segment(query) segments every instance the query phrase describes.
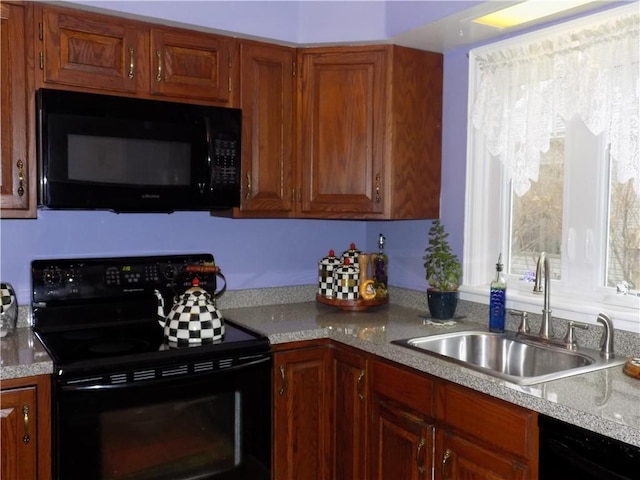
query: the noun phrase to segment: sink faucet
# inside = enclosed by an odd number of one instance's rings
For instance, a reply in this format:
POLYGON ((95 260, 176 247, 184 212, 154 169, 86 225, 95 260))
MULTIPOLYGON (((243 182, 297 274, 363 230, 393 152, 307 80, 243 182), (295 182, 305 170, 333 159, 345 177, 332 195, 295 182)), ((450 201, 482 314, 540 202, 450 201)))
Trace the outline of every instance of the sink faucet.
POLYGON ((603 325, 604 329, 601 342, 601 349, 600 354, 604 359, 609 359, 614 357, 614 335, 613 324, 611 320, 607 315, 603 313, 599 313, 597 318, 597 322, 603 325))
POLYGON ((541 252, 537 262, 535 278, 535 282, 533 290, 534 293, 544 293, 544 303, 542 313, 542 321, 539 336, 543 339, 549 339, 553 337, 553 328, 551 322, 550 295, 550 274, 549 263, 546 252, 541 252), (541 270, 544 269, 544 284, 542 284, 542 279, 541 270))

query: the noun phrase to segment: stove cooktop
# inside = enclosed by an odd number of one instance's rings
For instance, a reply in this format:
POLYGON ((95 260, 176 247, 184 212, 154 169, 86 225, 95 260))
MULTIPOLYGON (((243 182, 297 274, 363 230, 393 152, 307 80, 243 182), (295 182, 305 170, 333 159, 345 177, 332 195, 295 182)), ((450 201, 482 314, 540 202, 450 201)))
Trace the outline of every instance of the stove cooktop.
POLYGON ((225 318, 225 334, 221 340, 184 347, 178 347, 165 340, 163 328, 157 320, 157 300, 153 292, 158 289, 165 298, 165 305, 172 305, 174 294, 181 294, 180 290, 190 286, 195 275, 203 288, 216 291, 215 274, 198 272, 185 274, 187 265, 211 264, 214 256, 207 254, 187 255, 81 259, 35 260, 32 265, 34 331, 51 356, 58 376, 73 375, 90 375, 120 369, 138 369, 145 366, 156 368, 182 363, 219 359, 249 357, 269 351, 270 345, 266 337, 236 324, 225 318))
POLYGON ((96 373, 131 367, 139 368, 150 365, 157 366, 176 364, 184 361, 195 362, 205 359, 215 360, 235 356, 248 356, 269 351, 270 346, 267 338, 250 330, 225 320, 225 333, 222 339, 208 344, 197 344, 185 347, 178 347, 165 340, 163 329, 155 319, 130 324, 104 327, 44 332, 36 330, 36 334, 52 358, 58 375, 96 373))

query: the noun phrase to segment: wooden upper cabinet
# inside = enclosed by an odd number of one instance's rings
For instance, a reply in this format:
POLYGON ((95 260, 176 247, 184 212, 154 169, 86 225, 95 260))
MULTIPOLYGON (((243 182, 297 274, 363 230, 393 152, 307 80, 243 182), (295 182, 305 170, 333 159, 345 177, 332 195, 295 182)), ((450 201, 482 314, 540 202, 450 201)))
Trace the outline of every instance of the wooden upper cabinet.
POLYGON ((383 158, 385 115, 385 71, 387 56, 384 49, 333 49, 302 50, 300 56, 301 71, 299 103, 299 160, 301 189, 300 210, 302 215, 336 216, 370 214, 381 214, 383 210, 382 192, 383 158))
POLYGON ((126 19, 82 11, 43 5, 39 25, 38 39, 40 43, 39 66, 43 73, 41 86, 61 85, 102 91, 106 93, 126 93, 148 98, 159 95, 186 100, 192 99, 225 104, 231 99, 231 68, 235 42, 232 38, 205 33, 153 25, 126 19))
POLYGON ((233 212, 237 216, 269 216, 286 217, 292 215, 293 163, 294 78, 293 73, 295 52, 293 48, 243 40, 239 46, 241 89, 239 106, 242 110, 242 128, 243 132, 242 155, 242 186, 241 205, 239 211, 233 212))
POLYGON ((169 29, 151 29, 151 50, 153 70, 150 85, 151 93, 171 96, 228 102, 231 94, 231 65, 234 40, 230 38, 207 34, 169 29))
POLYGON ((36 218, 36 192, 35 187, 36 177, 35 173, 33 132, 35 127, 34 117, 35 107, 33 103, 33 80, 32 65, 28 51, 30 44, 31 6, 25 3, 14 4, 3 1, 0 5, 0 134, 0 169, 1 173, 0 184, 0 217, 5 218, 36 218))
POLYGON ((395 219, 437 218, 439 213, 441 155, 442 79, 442 55, 391 45, 378 46, 315 48, 299 50, 300 77, 298 81, 298 188, 299 212, 302 217, 395 219))
POLYGON ((42 26, 39 33, 39 38, 42 42, 42 51, 40 61, 44 82, 93 88, 110 91, 135 93, 144 87, 144 76, 148 68, 145 52, 145 45, 149 37, 135 24, 121 19, 117 22, 103 16, 84 12, 63 10, 49 7, 42 7, 42 26))

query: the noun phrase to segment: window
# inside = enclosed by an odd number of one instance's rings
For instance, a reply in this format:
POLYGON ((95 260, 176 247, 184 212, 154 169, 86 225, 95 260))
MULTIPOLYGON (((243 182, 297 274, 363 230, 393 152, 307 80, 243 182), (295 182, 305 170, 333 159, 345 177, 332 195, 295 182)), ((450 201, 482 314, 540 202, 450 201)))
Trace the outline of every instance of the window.
POLYGON ((461 298, 488 303, 488 285, 494 274, 494 265, 501 252, 506 264, 509 307, 540 313, 542 299, 532 293, 532 281, 539 253, 546 252, 551 264, 551 308, 555 317, 594 323, 600 310, 610 314, 617 328, 640 332, 640 264, 640 163, 638 152, 640 93, 638 46, 639 17, 636 8, 624 7, 473 50, 470 55, 470 74, 466 217, 465 221, 464 280, 461 298))

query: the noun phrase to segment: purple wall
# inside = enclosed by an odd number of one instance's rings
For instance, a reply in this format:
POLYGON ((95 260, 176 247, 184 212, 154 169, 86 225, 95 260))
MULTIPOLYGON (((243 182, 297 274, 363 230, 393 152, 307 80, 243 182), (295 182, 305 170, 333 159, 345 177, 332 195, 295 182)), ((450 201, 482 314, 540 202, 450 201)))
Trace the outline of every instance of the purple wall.
MULTIPOLYGON (((212 252, 227 278, 230 290, 278 286, 313 284, 317 279, 317 261, 331 249, 341 252, 353 242, 364 251, 376 251, 378 234, 383 233, 387 239, 386 251, 389 257, 389 280, 391 285, 420 290, 426 289, 422 260, 430 220, 382 222, 302 220, 239 220, 211 217, 205 213, 141 214, 118 215, 106 212, 80 212, 40 211, 37 220, 0 220, 0 279, 14 284, 21 304, 30 303, 30 261, 37 258, 132 255, 195 252, 212 252)), ((462 257, 463 237, 466 147, 468 61, 468 48, 445 53, 444 62, 444 98, 441 217, 450 237, 454 251, 462 257)), ((282 34, 298 38, 297 17, 302 13, 291 7, 291 2, 189 2, 221 22, 218 28, 275 38, 282 34)), ((371 16, 360 22, 361 29, 349 28, 344 23, 336 22, 345 31, 362 35, 368 29, 389 29, 396 33, 403 18, 396 13, 388 16, 388 25, 381 21, 378 1, 371 11, 371 16)), ((154 2, 154 8, 167 18, 187 22, 203 15, 201 10, 186 9, 187 2, 154 2)), ((420 15, 436 15, 455 2, 429 2, 428 12, 411 2, 403 2, 406 8, 408 25, 413 26, 420 15)), ((99 6, 111 5, 135 13, 150 2, 84 2, 99 6)), ((304 36, 314 36, 313 28, 318 28, 318 38, 325 38, 327 24, 306 21, 304 36)), ((307 14, 324 2, 301 2, 307 14)), ((338 2, 331 2, 335 9, 338 2)))

